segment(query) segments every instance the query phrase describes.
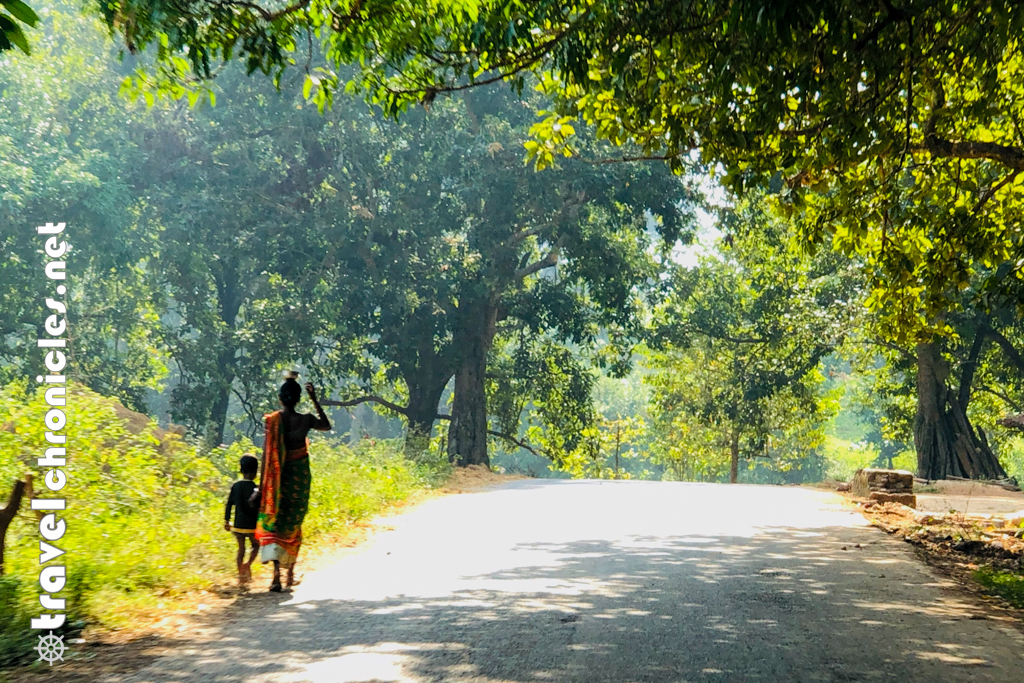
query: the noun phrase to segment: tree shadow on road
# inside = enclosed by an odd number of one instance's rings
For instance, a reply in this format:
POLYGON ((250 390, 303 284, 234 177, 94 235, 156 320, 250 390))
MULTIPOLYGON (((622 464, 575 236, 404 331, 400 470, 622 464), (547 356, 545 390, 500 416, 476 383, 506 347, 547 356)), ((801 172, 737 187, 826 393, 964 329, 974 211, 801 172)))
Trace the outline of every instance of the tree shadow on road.
POLYGON ((222 639, 165 659, 136 676, 109 680, 274 683, 287 680, 320 683, 403 681, 549 682, 632 681, 1020 681, 1022 639, 1012 630, 983 619, 983 611, 942 584, 892 539, 858 529, 831 527, 813 531, 765 527, 752 537, 692 536, 520 544, 512 551, 525 559, 497 572, 460 578, 466 588, 441 595, 394 595, 378 600, 259 597, 249 602, 245 612, 224 627, 222 639))

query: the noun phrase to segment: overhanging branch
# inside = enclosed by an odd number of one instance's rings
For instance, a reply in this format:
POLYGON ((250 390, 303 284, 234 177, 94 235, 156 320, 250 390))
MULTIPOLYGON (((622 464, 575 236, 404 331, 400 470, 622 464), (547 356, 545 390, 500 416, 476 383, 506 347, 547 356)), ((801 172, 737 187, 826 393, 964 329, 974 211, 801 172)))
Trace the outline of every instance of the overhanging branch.
MULTIPOLYGON (((321 405, 326 406, 349 407, 363 403, 372 402, 377 403, 395 412, 408 416, 408 408, 400 406, 381 397, 373 395, 368 395, 345 401, 337 401, 326 399, 320 401, 321 405)), ((508 441, 528 451, 532 454, 544 457, 541 453, 524 441, 504 432, 488 429, 488 434, 508 441)), ((451 421, 451 415, 438 413, 434 419, 446 421, 451 421)))
POLYGON ((946 105, 945 94, 941 84, 937 82, 933 84, 934 94, 931 113, 924 126, 923 149, 933 156, 964 159, 986 159, 999 162, 1008 168, 1019 171, 1024 170, 1024 149, 992 142, 974 141, 953 141, 940 137, 936 130, 938 119, 946 105))
POLYGON ((557 265, 560 257, 560 252, 564 242, 564 238, 560 238, 556 244, 545 257, 516 271, 513 277, 517 280, 521 280, 540 271, 557 265))
MULTIPOLYGON (((539 452, 527 443, 507 433, 494 430, 488 428, 487 433, 492 436, 500 438, 510 442, 528 451, 534 455, 544 457, 542 453, 539 452)), ((447 414, 439 414, 435 417, 440 420, 451 421, 451 416, 447 414)))
POLYGON ((375 395, 368 395, 344 401, 338 401, 326 399, 320 401, 321 405, 325 406, 350 407, 369 402, 377 403, 392 411, 408 417, 409 409, 375 395))
MULTIPOLYGON (((287 6, 276 11, 271 11, 253 2, 249 2, 244 0, 224 0, 216 4, 222 7, 238 7, 250 10, 259 15, 264 21, 271 22, 277 19, 303 10, 310 4, 310 0, 303 0, 287 6)), ((359 3, 356 3, 355 8, 358 8, 359 3)))
MULTIPOLYGON (((1024 410, 1021 405, 1010 397, 1005 393, 991 387, 985 385, 978 387, 978 391, 984 392, 995 396, 1007 404, 1011 408, 1019 412, 1024 410)), ((1010 418, 1004 418, 997 421, 997 423, 1004 426, 1008 426, 1016 428, 1021 428, 1017 421, 1010 418)))
POLYGON ((1024 373, 1024 359, 1012 343, 1006 337, 996 330, 989 330, 988 334, 1002 349, 1007 357, 1020 372, 1024 373))
POLYGON ((495 430, 488 429, 488 434, 508 441, 528 451, 532 454, 538 456, 542 456, 542 454, 537 451, 527 443, 509 434, 495 430))
POLYGON ((923 146, 932 156, 963 159, 985 159, 999 162, 1008 168, 1018 171, 1024 170, 1024 152, 1021 148, 1004 145, 993 142, 969 141, 950 141, 933 134, 926 137, 923 146))

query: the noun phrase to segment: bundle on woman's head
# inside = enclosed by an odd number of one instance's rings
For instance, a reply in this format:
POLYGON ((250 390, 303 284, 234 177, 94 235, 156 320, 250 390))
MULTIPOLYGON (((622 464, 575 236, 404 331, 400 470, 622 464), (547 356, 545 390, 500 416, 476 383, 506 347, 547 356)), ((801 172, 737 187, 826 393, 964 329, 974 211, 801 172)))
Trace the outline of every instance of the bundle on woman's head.
POLYGON ((282 403, 288 406, 295 406, 300 400, 302 391, 300 386, 297 381, 299 373, 295 371, 289 371, 285 373, 285 380, 279 391, 279 397, 282 403))

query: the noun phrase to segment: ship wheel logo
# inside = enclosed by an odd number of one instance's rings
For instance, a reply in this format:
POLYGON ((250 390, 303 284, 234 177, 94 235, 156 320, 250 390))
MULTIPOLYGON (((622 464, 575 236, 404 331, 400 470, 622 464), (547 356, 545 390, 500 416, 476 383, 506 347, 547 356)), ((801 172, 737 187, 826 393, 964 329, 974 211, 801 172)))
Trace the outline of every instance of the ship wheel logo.
POLYGON ((63 640, 63 636, 54 636, 51 630, 47 636, 39 636, 39 644, 34 648, 39 654, 39 661, 47 661, 51 667, 54 661, 63 661, 63 655, 66 650, 63 640))

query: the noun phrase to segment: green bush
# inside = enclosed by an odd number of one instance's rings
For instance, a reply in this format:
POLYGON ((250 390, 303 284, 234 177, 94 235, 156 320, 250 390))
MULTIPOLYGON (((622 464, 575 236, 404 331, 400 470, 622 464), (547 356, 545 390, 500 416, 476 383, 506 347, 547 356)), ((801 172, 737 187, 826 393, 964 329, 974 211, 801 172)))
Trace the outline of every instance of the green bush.
MULTIPOLYGON (((173 434, 167 434, 105 398, 76 385, 68 399, 67 536, 54 544, 67 552, 68 584, 61 596, 68 599, 69 621, 116 627, 128 625, 134 615, 153 610, 164 597, 233 581, 235 541, 223 530, 223 505, 242 453, 259 451, 246 441, 205 453, 173 434)), ((362 442, 356 449, 318 436, 311 444, 311 464, 314 476, 310 512, 303 530, 307 542, 371 515, 420 488, 429 487, 443 476, 442 468, 408 462, 397 442, 362 442)), ((7 533, 7 575, 0 584, 0 661, 26 652, 29 614, 37 611, 38 533, 36 517, 24 507, 7 533)), ((43 418, 47 409, 42 394, 14 384, 0 393, 0 492, 28 472, 38 471, 34 460, 45 450, 43 418)))
POLYGON ((849 481, 858 469, 870 466, 877 456, 877 450, 868 444, 862 443, 854 443, 831 435, 827 435, 821 450, 827 462, 826 469, 826 478, 837 481, 849 481))
POLYGON ((32 652, 33 642, 33 634, 27 627, 27 621, 6 618, 8 615, 27 615, 32 605, 30 601, 33 596, 29 595, 27 582, 12 576, 0 576, 0 613, 6 617, 0 620, 0 669, 15 662, 32 652))
MULTIPOLYGON (((875 462, 878 457, 878 450, 871 445, 862 442, 855 443, 830 435, 826 437, 821 451, 827 461, 826 472, 826 478, 836 481, 849 481, 858 469, 875 466, 875 462)), ((901 469, 915 472, 917 466, 915 453, 911 450, 902 452, 893 459, 892 465, 894 469, 901 469)))
POLYGON ((311 465, 313 480, 309 513, 303 526, 303 532, 306 537, 328 534, 354 522, 372 516, 393 503, 407 498, 414 490, 431 486, 438 481, 438 476, 424 467, 412 467, 402 453, 402 444, 396 440, 375 442, 366 440, 361 442, 354 448, 325 441, 314 442, 311 451, 311 465))
POLYGON ((989 567, 983 567, 975 571, 974 575, 975 579, 991 592, 1001 596, 1017 608, 1024 608, 1024 576, 1015 573, 996 570, 989 567))
POLYGON ((1014 436, 1006 441, 1005 443, 999 450, 1000 459, 1010 477, 1015 477, 1022 484, 1024 484, 1024 437, 1014 436))

